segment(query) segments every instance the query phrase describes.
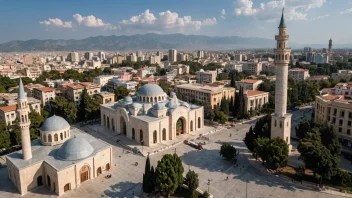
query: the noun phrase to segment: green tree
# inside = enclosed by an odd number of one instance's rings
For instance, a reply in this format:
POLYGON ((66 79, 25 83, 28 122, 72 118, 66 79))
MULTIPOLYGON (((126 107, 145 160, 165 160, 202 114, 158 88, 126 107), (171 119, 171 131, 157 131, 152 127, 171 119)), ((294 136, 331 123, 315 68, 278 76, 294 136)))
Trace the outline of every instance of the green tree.
POLYGON ((72 102, 68 102, 66 106, 64 108, 64 114, 67 121, 71 124, 75 123, 75 122, 77 118, 78 109, 77 109, 76 105, 72 102))
POLYGON ((63 117, 71 124, 75 123, 77 116, 78 110, 75 104, 74 103, 69 101, 65 98, 61 96, 58 96, 51 102, 53 115, 54 114, 63 117))
POLYGON ((37 138, 40 137, 40 131, 39 129, 42 123, 44 122, 45 118, 40 114, 32 109, 31 105, 30 107, 30 111, 28 115, 31 122, 30 125, 30 135, 32 140, 37 138))
POLYGON ((199 184, 199 181, 198 174, 191 170, 189 170, 186 175, 186 184, 191 192, 194 193, 194 191, 198 188, 199 184))
POLYGON ((207 192, 209 191, 204 191, 203 196, 205 198, 209 198, 210 196, 211 195, 207 192))
POLYGON ((150 193, 154 190, 153 181, 154 174, 152 172, 150 166, 150 161, 149 156, 148 154, 146 161, 145 167, 145 171, 143 175, 143 191, 146 193, 150 193))
POLYGON ((8 131, 8 127, 6 125, 5 121, 0 121, 0 149, 4 148, 8 148, 11 144, 10 132, 8 131))
POLYGON ((334 157, 339 158, 341 153, 341 145, 339 142, 338 135, 334 130, 332 126, 327 126, 329 125, 325 124, 320 127, 319 126, 319 131, 321 138, 321 142, 331 153, 334 157))
POLYGON ((226 143, 223 143, 220 149, 220 153, 219 151, 221 157, 225 158, 227 160, 236 160, 237 155, 236 148, 229 144, 230 143, 224 142, 226 143))
POLYGON ((269 143, 269 138, 263 137, 257 137, 259 138, 255 139, 254 144, 254 148, 255 152, 262 160, 262 161, 264 165, 267 160, 268 158, 267 148, 266 150, 266 145, 270 144, 269 143))
POLYGON ((228 121, 228 117, 224 112, 220 111, 217 113, 217 118, 218 118, 220 123, 223 124, 224 124, 228 121))
POLYGON ((278 137, 269 140, 269 144, 265 145, 264 145, 267 158, 266 163, 267 167, 271 169, 276 170, 279 168, 284 167, 287 165, 288 161, 288 155, 289 149, 287 143, 282 139, 278 137))
POLYGON ((166 80, 163 79, 158 81, 159 82, 159 86, 162 88, 165 93, 170 94, 171 84, 171 82, 169 82, 166 80))
POLYGON ((307 133, 311 130, 311 126, 310 121, 306 120, 301 120, 299 123, 299 125, 295 127, 296 135, 299 139, 300 139, 304 138, 307 133))
POLYGON ((229 115, 229 102, 224 96, 221 101, 220 110, 222 111, 227 115, 229 115))
POLYGON ((338 184, 340 185, 347 186, 345 185, 351 183, 351 176, 349 172, 341 169, 339 168, 337 171, 336 175, 332 178, 333 182, 338 184))
POLYGON ((129 90, 127 88, 120 86, 118 87, 114 90, 115 98, 116 101, 124 98, 124 97, 128 96, 129 92, 129 90))
POLYGON ((167 154, 162 157, 162 159, 158 161, 158 164, 156 168, 155 175, 156 185, 157 189, 159 189, 164 196, 170 197, 171 193, 172 195, 181 183, 182 185, 183 177, 183 173, 184 169, 183 168, 181 159, 175 154, 171 155, 172 154, 167 154))
POLYGON ((252 126, 251 126, 249 130, 249 132, 247 132, 245 137, 244 142, 249 150, 252 151, 254 150, 254 147, 255 135, 253 131, 252 126))

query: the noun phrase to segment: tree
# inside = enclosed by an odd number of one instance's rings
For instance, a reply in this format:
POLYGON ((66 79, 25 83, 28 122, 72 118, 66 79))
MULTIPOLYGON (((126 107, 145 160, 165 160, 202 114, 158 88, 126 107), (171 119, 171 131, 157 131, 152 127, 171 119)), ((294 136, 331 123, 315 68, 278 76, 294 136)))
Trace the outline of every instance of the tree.
POLYGON ((228 121, 228 117, 224 112, 220 111, 217 113, 217 118, 218 118, 220 123, 223 124, 224 124, 228 121))
POLYGON ((257 137, 259 138, 255 139, 254 144, 254 150, 257 155, 262 159, 263 164, 265 164, 266 161, 268 157, 268 154, 266 149, 266 145, 269 144, 269 138, 261 137, 257 137))
POLYGON ((155 171, 155 177, 157 190, 158 188, 164 196, 170 197, 170 195, 174 193, 177 188, 183 181, 183 173, 184 169, 183 168, 181 159, 175 154, 171 155, 172 154, 167 154, 162 157, 162 159, 158 161, 158 164, 155 171))
POLYGON ((271 115, 267 115, 263 117, 259 119, 258 119, 256 123, 253 131, 256 136, 256 138, 259 137, 265 137, 270 138, 271 136, 271 115))
POLYGON ((85 94, 82 98, 81 102, 83 101, 85 104, 85 110, 87 114, 87 118, 89 119, 93 119, 100 118, 100 103, 95 99, 87 94, 85 94))
POLYGON ((4 148, 8 148, 11 144, 10 133, 8 130, 8 126, 7 128, 5 121, 0 121, 0 149, 4 148))
POLYGON ((229 115, 229 102, 224 96, 221 101, 220 110, 222 111, 227 115, 229 115))
POLYGON ((207 116, 209 120, 209 123, 212 123, 215 117, 215 115, 214 110, 211 110, 211 109, 207 112, 207 116))
POLYGON ((310 131, 311 128, 310 123, 308 120, 301 120, 299 123, 299 125, 295 127, 296 135, 299 139, 300 139, 304 138, 306 134, 310 131))
POLYGON ((351 183, 351 176, 349 172, 341 169, 339 168, 337 171, 336 175, 331 179, 336 183, 340 185, 347 186, 345 185, 351 183))
POLYGON ((249 130, 249 132, 247 132, 245 137, 244 142, 249 150, 252 151, 254 150, 254 147, 255 135, 253 131, 252 126, 251 126, 249 130))
POLYGON ((151 193, 154 189, 154 184, 153 180, 154 176, 154 167, 151 171, 150 164, 150 162, 149 155, 148 155, 146 160, 145 171, 143 175, 143 191, 146 193, 151 193))
POLYGON ((65 98, 61 96, 57 96, 51 103, 52 107, 52 113, 59 116, 63 117, 71 124, 72 124, 76 121, 77 117, 78 110, 75 104, 74 103, 69 101, 65 98))
POLYGON ((71 124, 75 123, 75 122, 77 118, 78 109, 77 109, 76 105, 72 102, 68 102, 68 103, 64 108, 64 114, 67 121, 71 124))
POLYGON ((129 92, 129 90, 127 88, 121 86, 117 87, 114 91, 116 101, 117 100, 123 99, 124 97, 128 96, 129 92))
POLYGON ((194 193, 194 191, 198 188, 199 184, 199 181, 198 174, 191 170, 189 170, 186 175, 186 184, 191 192, 194 193))
POLYGON ((266 154, 267 155, 267 159, 266 163, 268 168, 275 170, 276 170, 279 168, 284 167, 287 165, 288 161, 288 155, 289 149, 287 144, 286 141, 278 137, 273 138, 275 139, 271 139, 270 138, 269 143, 270 144, 264 145, 266 154))
POLYGON ((211 195, 207 192, 209 191, 204 191, 203 196, 205 198, 209 198, 210 196, 211 195))
POLYGON ((319 127, 319 131, 321 139, 321 143, 328 149, 334 157, 339 158, 341 153, 341 145, 339 142, 338 135, 334 130, 332 126, 328 126, 327 124, 322 125, 324 126, 319 127))
POLYGON ((236 150, 237 149, 228 143, 226 142, 224 143, 223 143, 220 149, 220 153, 219 151, 221 157, 225 158, 227 160, 234 160, 236 161, 237 154, 236 150))
POLYGON ((162 79, 163 80, 159 80, 159 86, 162 88, 165 93, 170 94, 171 84, 171 83, 166 80, 162 79))
POLYGON ((32 140, 37 138, 40 137, 40 132, 39 128, 41 124, 45 121, 45 119, 42 115, 37 112, 30 106, 30 111, 28 115, 31 122, 30 125, 30 135, 32 140))

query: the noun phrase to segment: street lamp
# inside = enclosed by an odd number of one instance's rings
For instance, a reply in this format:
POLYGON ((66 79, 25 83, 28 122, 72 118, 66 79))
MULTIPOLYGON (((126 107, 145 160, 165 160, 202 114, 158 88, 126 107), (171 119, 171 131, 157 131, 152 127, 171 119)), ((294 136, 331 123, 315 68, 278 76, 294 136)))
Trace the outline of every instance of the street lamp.
POLYGON ((213 180, 208 179, 207 186, 208 184, 208 193, 210 194, 209 188, 210 184, 210 182, 213 180))

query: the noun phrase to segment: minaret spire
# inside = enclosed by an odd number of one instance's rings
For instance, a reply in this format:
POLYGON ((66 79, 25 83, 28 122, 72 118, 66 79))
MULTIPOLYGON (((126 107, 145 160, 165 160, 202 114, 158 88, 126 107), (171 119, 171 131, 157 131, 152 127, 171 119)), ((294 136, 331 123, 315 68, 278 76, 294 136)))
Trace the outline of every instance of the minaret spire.
POLYGON ((17 117, 19 121, 18 125, 19 125, 21 133, 21 139, 23 158, 24 160, 28 160, 32 158, 31 146, 30 133, 29 126, 30 128, 30 122, 28 114, 29 112, 29 108, 27 98, 24 89, 22 81, 20 77, 18 93, 17 106, 17 117))

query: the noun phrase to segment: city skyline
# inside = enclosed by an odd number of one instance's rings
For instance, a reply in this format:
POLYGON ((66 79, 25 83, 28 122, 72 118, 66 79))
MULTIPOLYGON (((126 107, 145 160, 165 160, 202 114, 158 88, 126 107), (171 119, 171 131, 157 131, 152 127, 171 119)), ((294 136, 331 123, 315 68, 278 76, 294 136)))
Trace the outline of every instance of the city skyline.
POLYGON ((348 16, 352 14, 352 0, 331 1, 327 0, 311 0, 307 1, 299 0, 262 0, 258 1, 242 0, 234 0, 212 1, 208 0, 178 1, 170 1, 166 4, 159 0, 142 2, 136 1, 125 3, 117 1, 102 1, 98 2, 88 1, 83 4, 79 2, 70 2, 60 1, 60 6, 53 2, 43 2, 39 1, 21 2, 21 6, 17 6, 17 1, 8 2, 0 1, 1 5, 0 12, 8 14, 0 19, 0 25, 7 30, 0 33, 0 43, 16 40, 43 39, 79 39, 101 35, 127 35, 153 33, 166 34, 180 33, 187 34, 215 36, 235 36, 267 38, 271 39, 277 27, 278 21, 277 17, 284 6, 288 25, 293 28, 289 31, 293 43, 306 44, 325 44, 328 39, 332 38, 335 44, 352 43, 352 39, 348 38, 352 21, 348 21, 348 16), (344 31, 339 31, 335 28, 329 28, 329 23, 337 27, 344 27, 344 31), (10 10, 17 10, 17 12, 10 12, 10 10))

